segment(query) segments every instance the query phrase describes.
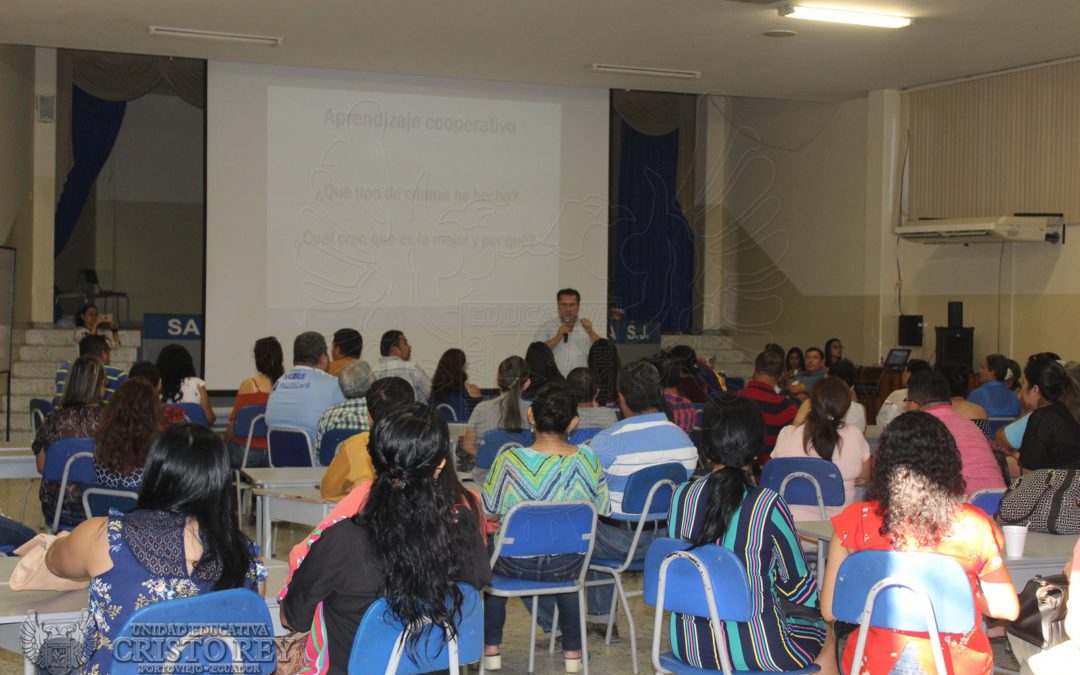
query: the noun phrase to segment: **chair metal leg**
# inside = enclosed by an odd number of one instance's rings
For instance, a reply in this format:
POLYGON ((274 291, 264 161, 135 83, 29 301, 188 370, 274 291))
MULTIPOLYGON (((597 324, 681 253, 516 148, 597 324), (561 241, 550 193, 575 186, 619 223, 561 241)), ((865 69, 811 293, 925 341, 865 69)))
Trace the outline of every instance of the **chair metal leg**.
POLYGON ((559 612, 557 603, 554 608, 552 623, 550 629, 549 654, 554 654, 556 642, 556 636, 558 629, 558 614, 559 612))
POLYGON ((615 624, 617 605, 620 595, 618 581, 618 574, 612 576, 615 580, 612 591, 612 597, 609 609, 606 633, 605 636, 605 644, 610 646, 611 642, 613 629, 615 624))
POLYGON ((579 601, 579 619, 581 639, 581 648, 583 668, 583 675, 589 675, 588 643, 586 631, 587 599, 584 586, 578 591, 579 601))
POLYGON ((532 598, 532 607, 530 631, 529 644, 529 648, 528 673, 531 675, 534 671, 535 644, 538 609, 538 604, 539 596, 535 595, 532 598))
MULTIPOLYGON (((617 597, 622 601, 624 613, 627 621, 628 627, 633 669, 635 675, 639 672, 636 648, 636 631, 633 617, 630 610, 628 597, 621 581, 621 574, 614 575, 617 597)), ((615 598, 613 596, 613 606, 608 629, 608 640, 610 640, 612 627, 614 620, 614 602, 615 598)))

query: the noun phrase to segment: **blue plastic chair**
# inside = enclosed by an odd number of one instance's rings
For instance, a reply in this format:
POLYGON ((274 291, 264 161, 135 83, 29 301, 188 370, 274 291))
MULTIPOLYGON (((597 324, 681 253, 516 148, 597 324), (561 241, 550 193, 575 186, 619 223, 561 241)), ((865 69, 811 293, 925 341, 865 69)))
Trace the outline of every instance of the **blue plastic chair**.
POLYGON ((53 411, 53 406, 50 400, 38 398, 31 398, 29 404, 29 410, 30 414, 32 431, 36 435, 45 418, 53 411))
POLYGON ((360 433, 360 429, 351 428, 347 429, 336 429, 325 432, 322 437, 318 451, 319 461, 322 466, 329 466, 336 454, 338 447, 342 442, 355 435, 360 433))
POLYGON ((936 553, 865 550, 854 553, 845 559, 837 573, 832 611, 837 620, 860 625, 853 663, 860 663, 865 650, 868 628, 872 626, 894 630, 928 633, 933 650, 937 673, 945 673, 947 655, 942 651, 939 633, 966 634, 974 628, 976 615, 970 584, 961 565, 952 558, 936 553))
POLYGON ((209 420, 205 411, 199 403, 183 402, 179 403, 170 403, 167 405, 172 405, 181 409, 187 417, 190 422, 206 426, 210 426, 209 420))
POLYGON ((460 618, 456 626, 457 636, 447 642, 444 629, 431 627, 423 632, 414 649, 406 646, 407 633, 401 620, 390 612, 385 598, 380 598, 368 608, 362 618, 353 642, 348 667, 349 675, 374 675, 381 672, 387 675, 414 675, 447 669, 454 675, 459 673, 461 664, 473 663, 482 659, 483 637, 483 607, 479 591, 466 583, 457 583, 463 597, 460 618))
MULTIPOLYGON (((726 675, 736 675, 742 671, 733 671, 722 621, 745 622, 753 618, 755 612, 744 565, 734 553, 720 546, 706 545, 691 549, 690 542, 668 539, 657 539, 649 548, 645 562, 644 598, 646 603, 655 607, 652 653, 652 661, 657 672, 704 674, 717 672, 694 667, 680 660, 671 652, 660 653, 663 632, 663 617, 665 610, 710 619, 714 639, 719 648, 722 672, 726 675)), ((800 670, 786 671, 792 675, 816 673, 821 670, 817 665, 811 665, 800 670)))
POLYGON ((68 438, 54 442, 44 450, 46 454, 42 480, 58 481, 60 485, 56 508, 50 523, 52 532, 57 533, 60 528, 60 521, 63 503, 63 497, 69 484, 76 483, 85 488, 93 486, 96 482, 95 467, 93 457, 95 443, 93 438, 68 438))
POLYGON ((245 502, 244 493, 252 488, 244 482, 243 472, 247 467, 248 458, 253 439, 266 437, 268 431, 265 419, 266 405, 255 404, 241 407, 234 418, 232 428, 233 442, 238 443, 243 442, 244 448, 240 466, 234 472, 234 484, 236 488, 238 523, 242 528, 245 502))
POLYGON ((485 433, 480 440, 478 447, 475 468, 486 470, 490 468, 495 459, 502 450, 511 447, 529 447, 535 442, 535 435, 530 431, 513 432, 501 429, 495 429, 485 433))
POLYGON ((1013 417, 991 417, 986 420, 986 431, 985 435, 992 440, 995 436, 998 430, 1010 424, 1018 419, 1013 417))
POLYGON ((269 461, 271 467, 313 467, 312 443, 310 438, 305 430, 280 427, 268 427, 267 437, 269 461))
POLYGON ((84 489, 82 495, 83 507, 87 518, 108 515, 112 508, 125 514, 136 507, 139 495, 137 491, 111 489, 94 486, 84 489))
MULTIPOLYGON (((584 675, 588 675, 588 649, 586 637, 587 602, 585 595, 585 582, 595 540, 596 510, 592 503, 580 501, 560 503, 522 502, 512 507, 505 517, 495 541, 491 561, 493 569, 499 557, 516 557, 567 554, 581 554, 583 558, 580 574, 575 581, 534 581, 493 573, 492 583, 485 589, 485 593, 501 597, 532 597, 532 618, 530 628, 528 673, 534 672, 536 626, 539 596, 577 592, 579 600, 584 675)), ((482 658, 480 673, 486 672, 482 658)))
POLYGON ((602 428, 587 427, 589 428, 576 428, 569 436, 567 442, 573 445, 587 444, 596 434, 603 430, 602 428))
POLYGON ((265 600, 255 592, 245 589, 229 589, 186 598, 161 601, 139 609, 130 616, 114 639, 113 660, 110 669, 111 675, 138 675, 153 667, 152 672, 162 672, 161 667, 167 663, 176 664, 176 672, 241 672, 251 674, 269 675, 274 671, 276 660, 273 624, 265 600), (185 630, 187 634, 177 636, 170 633, 170 640, 178 638, 177 654, 164 647, 166 640, 156 636, 162 627, 185 630), (155 659, 149 662, 144 656, 147 652, 155 659), (139 648, 149 648, 141 653, 139 648))
POLYGON ((1001 503, 1006 490, 1004 489, 983 489, 975 492, 969 497, 968 502, 984 511, 988 515, 992 517, 996 516, 1000 509, 1001 503))
MULTIPOLYGON (((641 595, 642 591, 626 591, 621 578, 623 572, 639 572, 644 570, 644 561, 635 563, 634 559, 642 532, 647 524, 655 524, 667 520, 675 487, 688 479, 686 468, 680 463, 667 463, 639 470, 629 476, 623 495, 622 513, 610 515, 613 519, 636 523, 635 532, 629 550, 624 558, 616 559, 593 558, 590 565, 592 571, 610 575, 612 580, 598 580, 587 582, 587 586, 614 584, 616 592, 612 597, 605 643, 610 644, 615 618, 617 601, 621 600, 628 623, 634 674, 638 671, 635 623, 629 607, 629 597, 641 595)), ((550 647, 553 652, 554 643, 553 639, 550 647)))
POLYGON ((444 417, 448 423, 455 423, 467 421, 475 404, 480 399, 471 399, 459 396, 449 396, 436 400, 431 400, 431 406, 440 412, 444 417))

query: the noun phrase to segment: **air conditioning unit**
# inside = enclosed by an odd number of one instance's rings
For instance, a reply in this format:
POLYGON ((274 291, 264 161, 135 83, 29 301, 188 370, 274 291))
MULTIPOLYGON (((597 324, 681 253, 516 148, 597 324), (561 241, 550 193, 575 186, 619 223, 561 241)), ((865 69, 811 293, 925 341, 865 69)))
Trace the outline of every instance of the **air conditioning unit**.
POLYGON ((932 219, 909 221, 895 229, 895 235, 907 240, 924 243, 974 243, 1063 242, 1064 231, 1063 217, 1059 215, 1047 216, 1019 216, 1008 216, 955 219, 932 219))

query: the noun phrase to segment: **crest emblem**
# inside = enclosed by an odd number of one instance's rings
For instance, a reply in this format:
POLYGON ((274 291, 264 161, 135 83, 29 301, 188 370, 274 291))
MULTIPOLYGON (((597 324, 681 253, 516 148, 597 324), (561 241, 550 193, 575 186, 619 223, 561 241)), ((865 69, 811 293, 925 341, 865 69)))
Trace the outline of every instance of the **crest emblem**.
POLYGON ((23 655, 42 672, 51 675, 66 675, 78 669, 88 661, 90 654, 87 648, 88 637, 94 625, 94 620, 89 611, 84 609, 76 622, 61 624, 42 624, 38 619, 37 611, 29 611, 21 626, 21 639, 23 655))

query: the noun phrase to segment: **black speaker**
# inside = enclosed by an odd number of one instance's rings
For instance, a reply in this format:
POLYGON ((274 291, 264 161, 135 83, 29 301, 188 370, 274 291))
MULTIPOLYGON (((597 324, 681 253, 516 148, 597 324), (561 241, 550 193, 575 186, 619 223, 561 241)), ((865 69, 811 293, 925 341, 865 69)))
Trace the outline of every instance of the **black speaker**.
POLYGON ((963 365, 969 368, 973 367, 973 339, 974 328, 956 328, 936 327, 936 358, 935 365, 939 366, 958 365, 963 365))
POLYGON ((923 315, 902 315, 898 317, 898 344, 901 346, 923 346, 923 315))
POLYGON ((959 301, 950 301, 948 304, 948 328, 963 328, 963 303, 959 301))

